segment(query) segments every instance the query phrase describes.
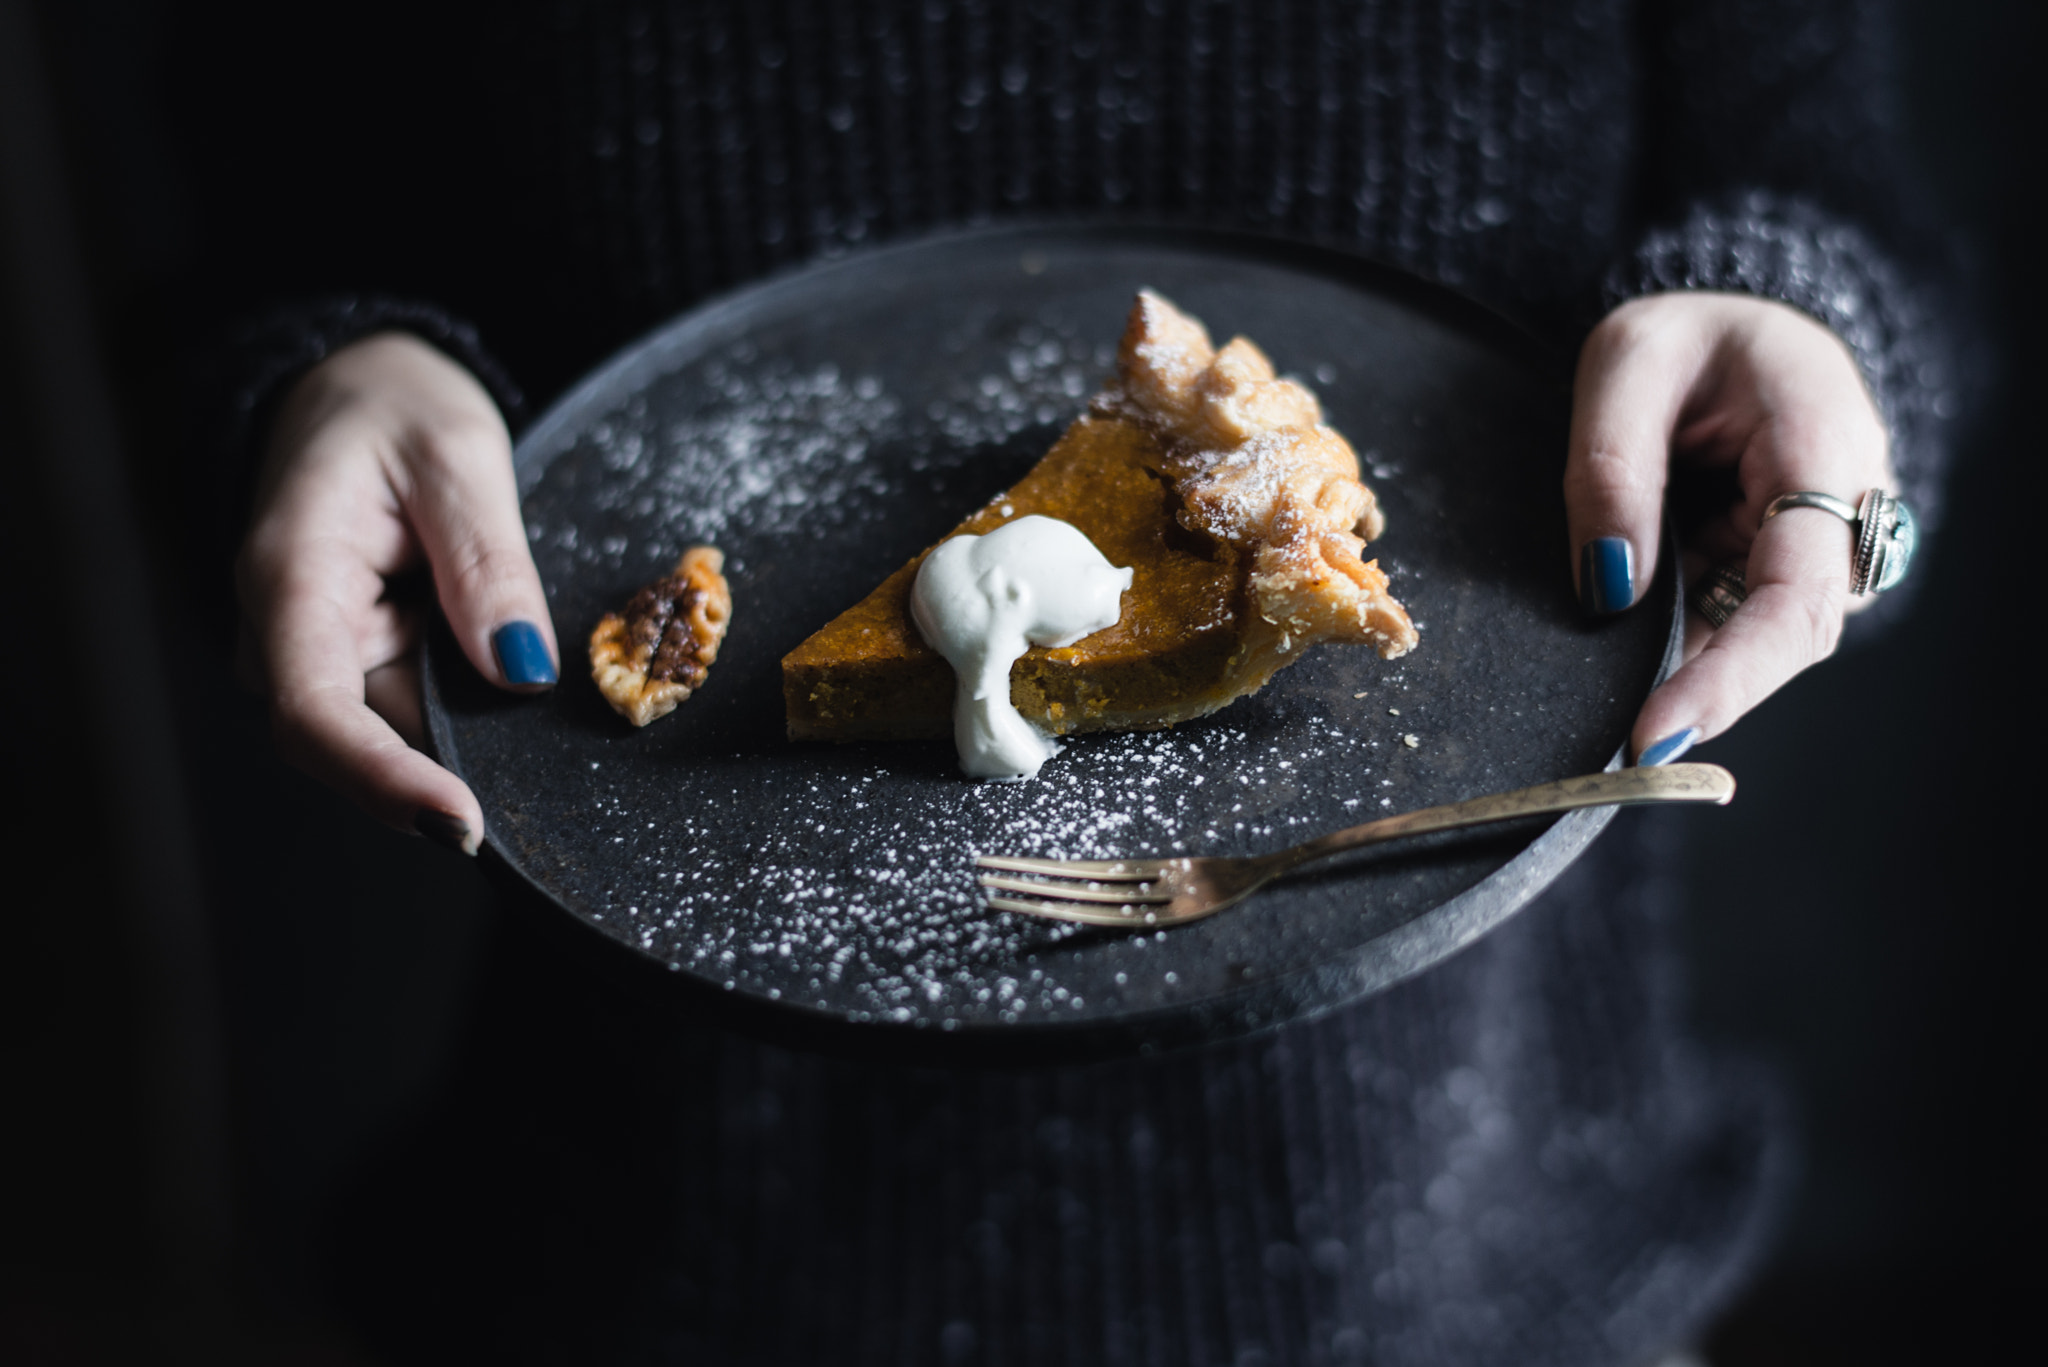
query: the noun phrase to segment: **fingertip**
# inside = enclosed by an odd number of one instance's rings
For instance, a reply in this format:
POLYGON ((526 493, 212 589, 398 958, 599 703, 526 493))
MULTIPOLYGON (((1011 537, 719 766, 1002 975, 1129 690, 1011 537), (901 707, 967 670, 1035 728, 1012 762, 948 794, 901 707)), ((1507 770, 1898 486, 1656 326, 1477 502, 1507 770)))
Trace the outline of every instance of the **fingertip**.
POLYGON ((1657 767, 1675 762, 1691 750, 1704 736, 1702 727, 1692 725, 1667 734, 1642 749, 1635 760, 1637 767, 1657 767))
POLYGON ((413 827, 418 834, 445 848, 472 857, 478 854, 481 843, 481 831, 463 817, 430 806, 420 808, 414 817, 413 827))
POLYGON ((459 777, 415 752, 410 758, 423 768, 409 764, 411 782, 404 785, 403 803, 389 824, 414 832, 447 849, 472 857, 478 854, 486 833, 482 810, 472 791, 459 777))
POLYGON ((290 763, 343 794, 359 808, 393 829, 423 835, 473 854, 482 841, 482 810, 467 785, 457 776, 406 743, 384 718, 359 699, 347 698, 339 689, 313 689, 272 699, 272 724, 280 755, 290 763))
POLYGON ((491 634, 491 647, 502 681, 510 687, 539 689, 553 687, 558 681, 558 667, 545 636, 533 622, 521 618, 500 624, 491 634))
POLYGON ((393 828, 423 837, 439 846, 469 856, 476 856, 486 834, 481 808, 468 786, 457 776, 416 751, 408 750, 362 805, 393 828))

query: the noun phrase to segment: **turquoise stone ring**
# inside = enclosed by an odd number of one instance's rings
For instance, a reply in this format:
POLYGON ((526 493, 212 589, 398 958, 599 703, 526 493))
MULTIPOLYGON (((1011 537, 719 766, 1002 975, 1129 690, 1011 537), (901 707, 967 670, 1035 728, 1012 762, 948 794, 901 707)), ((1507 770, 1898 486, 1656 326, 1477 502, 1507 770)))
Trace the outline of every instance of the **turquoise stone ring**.
POLYGON ((1791 492, 1774 499, 1764 512, 1765 521, 1791 508, 1808 507, 1831 513, 1848 523, 1855 538, 1851 575, 1851 591, 1858 596, 1879 593, 1892 588, 1904 578, 1917 544, 1917 524, 1909 509, 1901 501, 1878 488, 1868 490, 1857 507, 1825 493, 1810 491, 1791 492))
POLYGON ((1917 524, 1906 504, 1878 489, 1868 490, 1859 509, 1855 560, 1852 575, 1852 591, 1858 595, 1880 593, 1893 587, 1904 578, 1917 545, 1917 524))

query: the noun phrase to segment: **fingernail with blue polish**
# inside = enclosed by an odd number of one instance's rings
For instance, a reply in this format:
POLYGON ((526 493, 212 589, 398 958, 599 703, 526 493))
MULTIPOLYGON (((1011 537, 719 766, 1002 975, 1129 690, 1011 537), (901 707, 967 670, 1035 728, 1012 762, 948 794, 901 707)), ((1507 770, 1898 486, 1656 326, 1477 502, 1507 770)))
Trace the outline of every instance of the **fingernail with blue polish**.
POLYGON ((1619 537, 1602 537, 1588 542, 1581 551, 1580 588, 1582 605, 1588 613, 1607 614, 1623 611, 1632 604, 1634 597, 1634 561, 1632 544, 1626 539, 1619 537))
POLYGON ((1656 767, 1676 761, 1683 756, 1698 742, 1702 735, 1701 727, 1693 726, 1667 736, 1648 747, 1638 756, 1637 767, 1656 767))
POLYGON ((502 672, 507 682, 514 685, 554 685, 557 681, 557 672, 540 631, 531 622, 516 620, 498 627, 492 636, 492 646, 502 672))
POLYGON ((436 809, 422 808, 416 813, 414 828, 419 834, 448 849, 461 853, 474 853, 470 848, 471 830, 466 821, 436 809))

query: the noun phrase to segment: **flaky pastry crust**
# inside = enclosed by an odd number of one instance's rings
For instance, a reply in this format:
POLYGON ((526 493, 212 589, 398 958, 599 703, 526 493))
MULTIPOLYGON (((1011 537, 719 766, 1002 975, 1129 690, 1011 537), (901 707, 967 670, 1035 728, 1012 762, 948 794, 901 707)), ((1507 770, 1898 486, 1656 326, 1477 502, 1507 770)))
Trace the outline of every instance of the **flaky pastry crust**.
POLYGON ((685 551, 672 574, 639 590, 622 613, 607 614, 593 631, 588 644, 593 679, 610 705, 637 728, 666 715, 701 686, 725 636, 732 610, 730 588, 722 574, 723 554, 715 548, 700 545, 685 551))
POLYGON ((1345 438, 1323 423, 1318 401, 1303 385, 1278 377, 1266 355, 1242 336, 1215 350, 1203 325, 1148 290, 1139 294, 1120 345, 1118 382, 1097 402, 1108 414, 1151 424, 1169 453, 1165 469, 1184 505, 1177 518, 1186 528, 1237 544, 1253 555, 1248 585, 1258 619, 1267 629, 1255 645, 1278 656, 1275 669, 1320 640, 1370 643, 1384 659, 1406 654, 1418 642, 1415 628, 1376 563, 1360 556, 1366 542, 1382 534, 1385 522, 1373 494, 1360 480, 1357 457, 1345 438))

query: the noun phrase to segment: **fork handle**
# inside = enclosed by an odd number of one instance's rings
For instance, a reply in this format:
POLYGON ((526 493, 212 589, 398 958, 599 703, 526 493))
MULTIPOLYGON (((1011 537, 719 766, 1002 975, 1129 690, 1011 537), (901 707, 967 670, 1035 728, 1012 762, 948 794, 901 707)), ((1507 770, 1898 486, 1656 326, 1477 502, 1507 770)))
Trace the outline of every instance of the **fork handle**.
POLYGON ((1727 770, 1712 764, 1683 763, 1656 767, 1634 767, 1560 780, 1405 813, 1334 832, 1272 855, 1280 872, 1348 850, 1414 835, 1463 828, 1596 806, 1662 803, 1729 803, 1735 792, 1735 779, 1727 770))

